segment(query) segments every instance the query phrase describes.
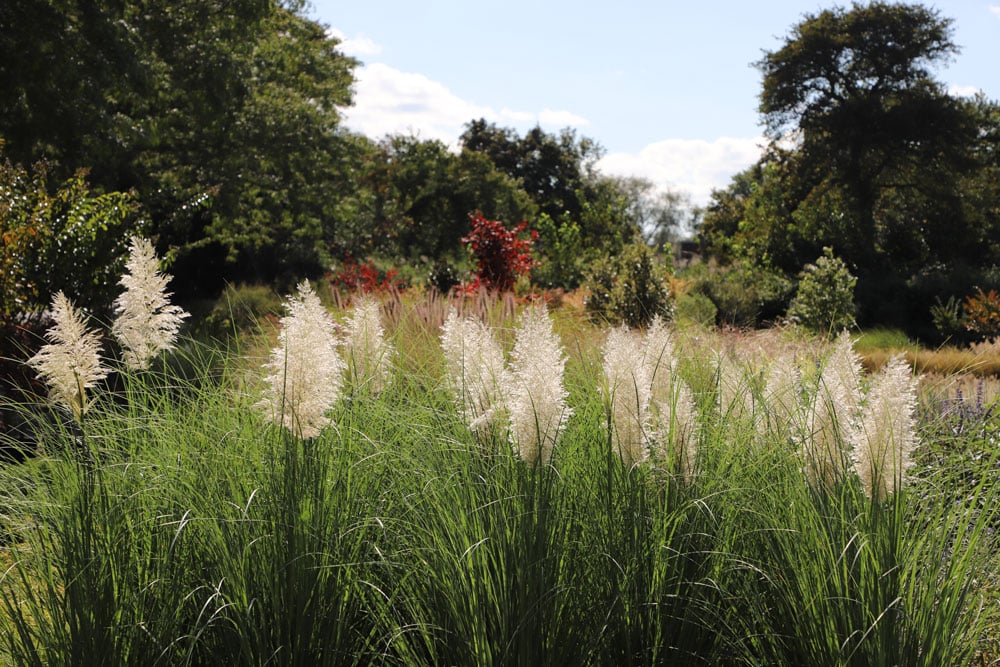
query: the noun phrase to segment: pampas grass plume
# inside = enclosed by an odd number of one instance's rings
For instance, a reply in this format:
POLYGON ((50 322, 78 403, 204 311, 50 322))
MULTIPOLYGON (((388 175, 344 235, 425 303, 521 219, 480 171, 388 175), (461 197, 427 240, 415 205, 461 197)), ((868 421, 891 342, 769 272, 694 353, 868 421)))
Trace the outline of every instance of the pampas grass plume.
POLYGON ((845 330, 839 336, 821 371, 818 386, 808 414, 807 431, 803 444, 803 456, 807 476, 814 485, 830 488, 844 473, 845 447, 857 426, 862 396, 861 387, 861 359, 853 350, 853 341, 845 330))
POLYGON ((505 404, 503 393, 505 366, 503 351, 490 329, 481 321, 468 317, 461 317, 451 308, 442 328, 441 343, 445 359, 446 383, 453 396, 460 415, 470 429, 480 435, 485 435, 502 420, 505 404))
POLYGON ((264 378, 266 386, 263 399, 256 404, 270 419, 302 438, 314 438, 331 422, 327 415, 340 397, 345 365, 339 354, 335 322, 306 281, 298 286, 298 297, 288 297, 286 304, 288 314, 280 320, 279 345, 273 349, 265 367, 269 374, 264 378))
POLYGON ((571 413, 566 404, 567 393, 563 386, 563 378, 566 359, 558 338, 553 330, 552 323, 544 306, 534 306, 524 310, 515 332, 515 340, 505 394, 507 398, 512 443, 523 459, 529 464, 548 463, 558 439, 571 413))
POLYGON ((386 341, 381 319, 381 307, 378 301, 369 297, 361 297, 355 303, 345 327, 344 351, 351 384, 354 389, 363 389, 374 395, 380 393, 388 383, 394 349, 390 342, 386 341))
POLYGON ((101 348, 99 333, 86 328, 83 315, 60 290, 54 295, 51 308, 54 325, 46 332, 46 337, 50 342, 42 347, 27 363, 36 370, 49 389, 50 398, 69 410, 77 422, 81 421, 89 406, 85 391, 108 374, 108 369, 102 365, 100 354, 101 348))
POLYGON ((650 426, 651 379, 648 365, 644 362, 643 345, 640 339, 623 326, 610 330, 603 349, 603 394, 609 412, 612 442, 626 466, 630 467, 645 460, 648 454, 650 426))
POLYGON ((867 496, 881 500, 896 492, 901 484, 906 482, 905 474, 912 462, 912 453, 918 441, 915 434, 916 422, 917 384, 909 366, 901 355, 894 355, 883 369, 874 379, 862 412, 860 423, 852 435, 852 461, 867 496))
POLYGON ((179 307, 170 303, 166 287, 171 277, 158 271, 159 262, 151 243, 146 239, 132 236, 129 257, 126 264, 126 272, 118 282, 126 289, 114 302, 114 309, 117 316, 112 328, 112 333, 122 346, 125 364, 128 368, 136 370, 148 368, 151 358, 163 350, 172 349, 182 322, 189 314, 179 307))

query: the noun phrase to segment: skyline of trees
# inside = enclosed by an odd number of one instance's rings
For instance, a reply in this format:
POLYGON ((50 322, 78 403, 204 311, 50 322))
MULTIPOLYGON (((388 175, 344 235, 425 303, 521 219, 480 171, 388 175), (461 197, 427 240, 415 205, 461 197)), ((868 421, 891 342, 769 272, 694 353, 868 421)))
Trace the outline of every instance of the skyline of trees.
MULTIPOLYGON (((513 224, 527 219, 540 233, 536 251, 552 263, 542 282, 548 286, 577 286, 586 266, 641 237, 658 247, 697 221, 685 192, 663 191, 646 179, 609 176, 596 168, 603 151, 599 143, 568 128, 551 134, 536 126, 523 133, 482 119, 469 119, 456 147, 414 136, 391 135, 375 140, 345 129, 342 111, 351 104, 356 60, 343 54, 323 26, 304 17, 305 3, 270 0, 150 0, 65 3, 55 0, 11 0, 0 5, 0 123, 2 158, 22 168, 45 169, 49 191, 72 178, 83 178, 96 196, 120 192, 135 202, 139 216, 173 266, 178 293, 216 294, 226 281, 265 282, 286 288, 302 277, 320 275, 336 258, 380 256, 418 267, 467 261, 462 242, 472 211, 513 224)), ((920 298, 988 282, 984 270, 1000 261, 999 111, 995 101, 954 97, 931 75, 933 65, 955 53, 950 20, 921 5, 875 2, 807 14, 782 43, 755 64, 763 75, 759 109, 770 143, 762 159, 714 192, 698 231, 706 250, 720 262, 756 267, 791 279, 828 246, 859 276, 859 291, 871 310, 887 291, 921 282, 945 282, 920 298)))

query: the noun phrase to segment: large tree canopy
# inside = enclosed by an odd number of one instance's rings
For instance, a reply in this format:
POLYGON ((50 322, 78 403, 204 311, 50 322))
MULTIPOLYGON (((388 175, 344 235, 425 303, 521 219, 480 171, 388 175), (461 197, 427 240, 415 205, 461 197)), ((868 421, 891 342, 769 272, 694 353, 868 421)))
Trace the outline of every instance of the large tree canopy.
MULTIPOLYGON (((876 2, 807 15, 778 50, 767 54, 757 64, 763 75, 760 109, 772 140, 792 136, 798 144, 796 177, 808 174, 812 199, 838 200, 839 220, 827 219, 828 234, 838 236, 841 250, 862 272, 884 265, 886 253, 894 253, 893 264, 908 269, 964 251, 950 243, 934 243, 941 205, 954 204, 956 180, 971 166, 970 153, 975 137, 975 122, 963 103, 947 94, 930 69, 958 51, 951 39, 951 22, 923 6, 876 2)), ((951 218, 947 224, 953 230, 957 221, 951 218)))
POLYGON ((969 265, 985 267, 999 258, 984 241, 995 224, 968 205, 974 189, 981 204, 991 190, 982 177, 992 121, 986 103, 951 96, 934 76, 934 69, 957 53, 949 20, 921 5, 875 2, 806 15, 779 47, 756 63, 763 76, 759 107, 771 144, 760 164, 736 178, 728 190, 716 193, 705 215, 702 237, 722 258, 746 260, 794 275, 828 246, 846 260, 858 277, 863 320, 884 317, 889 293, 895 305, 904 301, 899 290, 916 284, 930 267, 947 272, 969 265))
POLYGON ((179 284, 220 276, 219 268, 203 269, 226 261, 224 276, 264 279, 316 270, 323 263, 325 228, 336 224, 343 154, 351 144, 339 133, 340 107, 350 104, 355 61, 342 55, 322 27, 302 16, 302 3, 271 0, 152 0, 63 2, 59 0, 8 0, 0 4, 0 129, 8 157, 25 165, 45 157, 54 173, 65 178, 80 168, 89 168, 91 184, 106 191, 134 190, 152 220, 161 246, 175 248, 179 284))

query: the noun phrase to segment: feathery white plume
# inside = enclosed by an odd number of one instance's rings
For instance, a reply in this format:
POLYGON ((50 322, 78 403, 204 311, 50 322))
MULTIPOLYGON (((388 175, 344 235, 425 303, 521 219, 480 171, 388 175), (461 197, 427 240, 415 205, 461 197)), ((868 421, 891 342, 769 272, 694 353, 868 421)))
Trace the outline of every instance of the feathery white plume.
POLYGON ((172 348, 182 321, 188 314, 183 309, 170 303, 166 287, 171 277, 158 271, 159 262, 152 245, 147 239, 132 236, 129 259, 126 264, 126 272, 119 282, 126 290, 115 299, 114 308, 117 317, 112 327, 112 333, 122 346, 126 365, 132 369, 144 369, 158 352, 172 348))
POLYGON ((807 475, 814 484, 830 487, 843 475, 845 446, 857 426, 862 396, 861 387, 861 358, 853 351, 853 341, 845 330, 838 338, 821 372, 817 389, 808 415, 807 430, 803 451, 807 475))
POLYGON ((675 348, 672 334, 665 322, 657 316, 647 330, 643 340, 643 363, 650 381, 650 435, 655 444, 655 455, 685 479, 690 479, 693 474, 696 457, 697 429, 697 411, 690 388, 677 373, 677 360, 674 353, 675 348))
POLYGON ((46 332, 46 337, 50 342, 42 347, 27 363, 38 371, 39 375, 49 388, 50 398, 68 408, 79 423, 89 406, 85 391, 107 375, 109 370, 102 365, 100 355, 101 347, 99 333, 86 329, 83 315, 60 290, 53 296, 52 309, 53 326, 46 332))
POLYGON ((351 314, 346 321, 346 337, 344 343, 344 351, 351 385, 356 389, 363 388, 372 394, 377 394, 382 391, 388 382, 394 348, 385 338, 381 320, 381 308, 378 301, 369 297, 361 297, 355 303, 351 314))
POLYGON ((905 474, 912 461, 912 453, 917 443, 915 432, 916 422, 917 383, 909 366, 901 355, 894 355, 874 380, 865 402, 858 428, 854 430, 852 440, 852 457, 855 469, 868 496, 882 500, 894 493, 905 480, 905 474))
POLYGON ((266 389, 263 399, 256 404, 269 418, 302 438, 316 437, 330 421, 327 415, 340 396, 345 365, 337 350, 338 342, 334 320, 320 302, 307 281, 298 285, 298 297, 288 297, 286 304, 288 314, 280 320, 279 345, 273 349, 265 367, 270 373, 265 377, 266 389))
POLYGON ((603 396, 610 413, 612 442, 626 466, 630 467, 645 460, 648 454, 650 427, 651 380, 648 367, 643 360, 643 346, 640 339, 623 326, 610 330, 603 349, 603 396))
POLYGON ((446 383, 454 398, 460 415, 468 426, 478 434, 488 433, 503 417, 504 398, 503 391, 505 368, 503 351, 488 327, 480 321, 467 317, 460 317, 452 308, 443 326, 441 340, 446 366, 446 383))
POLYGON ((510 371, 507 375, 507 388, 504 393, 507 398, 512 443, 525 461, 530 464, 549 462, 556 443, 571 413, 566 404, 567 393, 562 383, 566 360, 560 343, 544 306, 535 306, 524 310, 516 330, 510 371))
POLYGON ((804 429, 802 403, 802 373, 796 362, 795 356, 790 352, 782 351, 770 363, 766 372, 764 390, 764 402, 766 407, 767 419, 758 421, 759 427, 763 429, 769 427, 773 433, 786 437, 800 437, 804 429))

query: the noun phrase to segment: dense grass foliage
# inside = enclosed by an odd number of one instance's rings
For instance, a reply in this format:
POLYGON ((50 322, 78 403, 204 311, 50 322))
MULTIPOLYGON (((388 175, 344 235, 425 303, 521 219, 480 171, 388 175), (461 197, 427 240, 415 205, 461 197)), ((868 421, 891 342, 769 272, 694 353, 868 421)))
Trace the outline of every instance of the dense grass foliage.
MULTIPOLYGON (((946 450, 996 450, 996 429, 942 430, 943 402, 924 402, 920 461, 907 486, 884 500, 871 499, 853 474, 829 486, 811 483, 795 441, 759 400, 752 414, 719 403, 717 372, 703 331, 679 342, 677 371, 691 387, 698 410, 697 460, 692 475, 650 461, 626 468, 617 452, 601 379, 601 331, 556 317, 569 358, 565 381, 572 414, 548 464, 526 465, 501 432, 473 433, 463 422, 445 385, 437 331, 426 324, 439 312, 389 312, 397 355, 389 384, 381 393, 352 392, 340 400, 319 436, 302 440, 270 422, 259 408, 264 359, 251 344, 225 358, 187 345, 184 362, 119 375, 78 423, 55 409, 29 413, 42 455, 1 472, 4 532, 1 623, 5 661, 17 665, 371 665, 779 665, 968 664, 984 636, 983 587, 996 577, 990 554, 997 505, 990 465, 955 474, 939 457, 946 450)), ((492 321, 509 351, 515 318, 494 313, 492 321)))

